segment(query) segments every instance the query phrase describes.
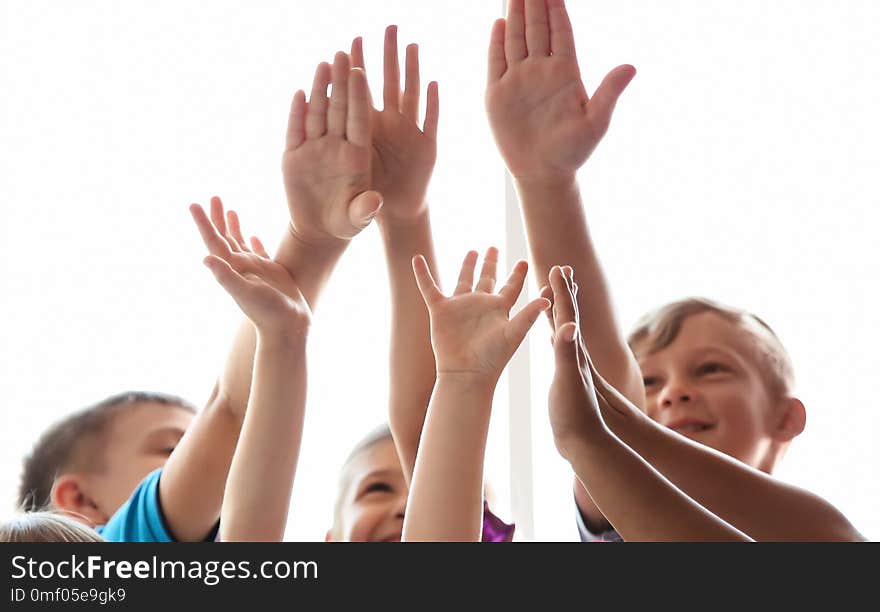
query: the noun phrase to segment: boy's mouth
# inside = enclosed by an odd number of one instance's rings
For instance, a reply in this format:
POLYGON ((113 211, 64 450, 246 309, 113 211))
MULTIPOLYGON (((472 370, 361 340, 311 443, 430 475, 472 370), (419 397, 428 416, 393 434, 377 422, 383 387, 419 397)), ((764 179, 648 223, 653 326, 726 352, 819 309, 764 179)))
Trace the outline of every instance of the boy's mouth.
POLYGON ((684 418, 669 422, 666 426, 676 432, 687 437, 713 429, 714 425, 706 422, 699 421, 689 418, 684 418))

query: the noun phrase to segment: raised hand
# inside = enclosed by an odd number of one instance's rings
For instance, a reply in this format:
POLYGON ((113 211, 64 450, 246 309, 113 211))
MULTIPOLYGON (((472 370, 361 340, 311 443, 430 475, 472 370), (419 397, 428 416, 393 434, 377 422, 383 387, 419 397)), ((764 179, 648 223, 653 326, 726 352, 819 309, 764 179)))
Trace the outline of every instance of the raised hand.
POLYGON ((520 181, 544 182, 570 178, 587 159, 607 131, 613 110, 618 98, 635 74, 635 69, 628 65, 619 66, 608 73, 592 97, 588 95, 580 76, 571 24, 563 0, 510 0, 507 19, 499 19, 493 26, 489 51, 486 103, 490 124, 498 146, 511 174, 520 181))
MULTIPOLYGON (((370 120, 372 139, 371 186, 384 196, 384 204, 378 220, 406 220, 417 216, 426 209, 425 196, 436 158, 436 144, 439 109, 439 98, 437 82, 428 84, 426 111, 423 126, 419 127, 420 78, 418 48, 416 44, 407 45, 406 52, 404 89, 401 90, 397 37, 397 25, 386 28, 384 44, 384 69, 383 110, 370 108, 370 120)), ((365 69, 362 38, 356 38, 351 45, 351 62, 354 67, 365 69)))
POLYGON ((578 285, 574 280, 572 267, 553 266, 549 276, 550 286, 541 291, 543 296, 552 298, 553 306, 550 318, 556 367, 549 394, 550 420, 557 448, 563 457, 570 458, 571 450, 592 437, 607 432, 600 411, 600 403, 605 400, 597 393, 592 376, 592 365, 580 333, 580 323, 577 302, 578 285))
POLYGON ((496 382, 504 368, 542 311, 550 307, 550 301, 543 297, 532 301, 510 320, 509 313, 522 290, 528 266, 524 260, 515 265, 506 285, 494 294, 498 253, 497 249, 491 247, 486 253, 480 277, 474 288, 474 274, 478 254, 471 250, 465 257, 457 286, 452 296, 446 298, 437 287, 423 257, 417 255, 413 260, 413 267, 418 286, 429 311, 431 324, 431 338, 436 360, 438 376, 449 374, 472 375, 485 381, 496 382))
POLYGON ((294 236, 308 243, 319 244, 349 240, 367 226, 382 205, 382 194, 371 189, 371 165, 370 106, 366 78, 361 68, 351 69, 348 54, 340 52, 335 55, 333 66, 322 62, 317 68, 309 101, 302 90, 295 92, 291 108, 282 165, 285 186, 291 217, 291 228, 294 236), (332 82, 332 90, 329 99, 326 90, 332 82))
POLYGON ((269 258, 261 242, 255 237, 250 238, 251 249, 242 235, 238 217, 232 209, 225 214, 221 199, 214 196, 211 200, 211 219, 198 204, 191 205, 190 210, 202 238, 210 253, 204 261, 219 282, 234 299, 260 332, 270 333, 276 336, 291 335, 304 335, 308 330, 311 315, 309 307, 295 282, 285 267, 269 258))

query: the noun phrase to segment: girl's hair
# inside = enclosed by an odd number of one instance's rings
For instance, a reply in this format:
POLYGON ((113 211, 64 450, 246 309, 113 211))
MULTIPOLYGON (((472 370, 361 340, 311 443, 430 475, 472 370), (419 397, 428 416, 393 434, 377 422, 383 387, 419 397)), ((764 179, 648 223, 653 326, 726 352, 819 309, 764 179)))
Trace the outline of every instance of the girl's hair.
POLYGON ((343 499, 350 485, 350 480, 349 467, 354 458, 358 456, 364 451, 381 442, 386 441, 393 441, 392 433, 388 424, 384 423, 374 429, 360 440, 354 447, 346 459, 340 471, 340 475, 337 493, 337 498, 334 507, 334 516, 333 525, 331 531, 334 535, 338 535, 341 528, 341 511, 343 499))
POLYGON ((37 511, 33 512, 21 512, 16 516, 0 524, 0 542, 103 542, 104 540, 95 530, 61 513, 52 511, 37 511))

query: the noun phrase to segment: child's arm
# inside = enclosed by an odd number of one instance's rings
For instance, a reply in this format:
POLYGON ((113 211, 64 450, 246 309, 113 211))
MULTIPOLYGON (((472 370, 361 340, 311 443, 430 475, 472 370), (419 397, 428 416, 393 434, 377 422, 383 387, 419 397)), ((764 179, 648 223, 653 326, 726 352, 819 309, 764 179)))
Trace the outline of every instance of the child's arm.
MULTIPOLYGON (((391 293, 391 316, 389 423, 407 483, 411 481, 413 468, 427 408, 435 381, 435 361, 431 347, 428 312, 421 297, 412 272, 412 258, 417 254, 423 254, 433 278, 438 278, 426 193, 436 157, 436 142, 439 107, 437 82, 428 84, 425 121, 421 130, 418 124, 420 85, 418 47, 413 44, 406 47, 405 85, 401 92, 396 25, 386 28, 384 47, 384 66, 383 111, 371 109, 373 148, 372 171, 374 188, 383 193, 384 205, 377 218, 385 250, 391 293)), ((353 42, 351 53, 353 66, 364 68, 362 42, 359 37, 353 42)))
MULTIPOLYGON (((211 254, 204 260, 219 282, 236 301, 255 326, 257 339, 252 392, 227 479, 221 513, 221 541, 280 541, 283 536, 303 426, 306 391, 305 347, 310 318, 308 305, 284 267, 264 255, 246 258, 228 253, 226 259, 211 254)), ((207 221, 199 206, 193 206, 193 215, 203 223, 207 221)))
MULTIPOLYGON (((590 99, 581 79, 571 24, 563 0, 510 0, 507 19, 499 19, 493 26, 489 51, 486 105, 495 140, 511 174, 519 194, 534 272, 541 286, 545 283, 552 265, 572 264, 587 290, 578 297, 579 309, 591 315, 581 321, 580 331, 586 346, 610 382, 639 407, 645 405, 645 393, 640 370, 617 324, 609 290, 587 226, 576 175, 607 131, 616 101, 635 74, 633 66, 621 65, 610 72, 590 99)), ((600 531, 607 523, 582 490, 577 491, 578 506, 592 528, 600 531)))
POLYGON ((708 447, 690 440, 653 421, 601 377, 594 367, 592 375, 598 394, 604 398, 600 405, 604 421, 618 437, 699 504, 756 540, 775 541, 785 540, 802 541, 842 540, 846 541, 863 539, 847 518, 821 497, 802 489, 782 482, 741 462, 708 447))
MULTIPOLYGON (((312 311, 329 276, 354 235, 367 225, 381 205, 381 196, 370 188, 370 155, 369 106, 366 80, 362 71, 350 69, 347 54, 337 53, 332 69, 326 62, 318 66, 309 103, 301 90, 296 93, 291 106, 282 168, 291 220, 275 257, 293 277, 312 311), (330 83, 334 87, 329 99, 325 93, 330 83)), ((219 517, 227 476, 249 397, 256 341, 254 327, 248 320, 240 326, 222 374, 205 409, 199 413, 167 463, 159 483, 163 512, 173 534, 180 540, 200 540, 211 530, 219 517)), ((245 243, 237 229, 227 224, 219 199, 212 202, 213 229, 206 241, 213 255, 216 249, 240 250, 245 243)))
POLYGON ((510 0, 508 18, 496 21, 491 35, 486 102, 489 120, 499 149, 514 180, 519 194, 533 263, 533 271, 542 287, 553 265, 573 265, 587 290, 577 299, 580 310, 591 314, 581 322, 581 334, 598 367, 608 374, 609 380, 637 405, 644 405, 644 390, 640 370, 618 326, 608 288, 587 227, 576 175, 607 131, 616 101, 635 74, 634 68, 625 64, 611 71, 590 99, 581 79, 570 21, 563 0, 510 0))
POLYGON ((748 537, 701 506, 677 488, 609 430, 600 413, 599 404, 604 400, 597 396, 590 373, 589 356, 578 332, 577 288, 571 268, 554 267, 549 275, 553 294, 553 339, 556 367, 549 397, 550 419, 558 451, 568 461, 598 507, 625 540, 670 541, 749 541, 748 537))
POLYGON ((477 253, 472 251, 465 258, 458 284, 452 297, 445 298, 435 284, 422 257, 413 258, 413 270, 430 315, 432 343, 437 362, 437 383, 429 406, 416 461, 404 523, 403 541, 480 541, 482 529, 483 462, 492 400, 496 384, 504 368, 536 319, 550 304, 546 298, 535 299, 510 320, 509 313, 522 289, 528 265, 522 261, 516 265, 507 283, 498 293, 494 293, 497 250, 491 249, 487 252, 480 278, 474 289, 474 275, 477 253))

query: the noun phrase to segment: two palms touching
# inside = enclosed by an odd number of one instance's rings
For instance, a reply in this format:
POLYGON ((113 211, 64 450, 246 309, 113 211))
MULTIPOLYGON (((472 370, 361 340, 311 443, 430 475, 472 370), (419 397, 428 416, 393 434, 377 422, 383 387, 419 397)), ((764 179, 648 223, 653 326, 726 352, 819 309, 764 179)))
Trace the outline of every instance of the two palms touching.
MULTIPOLYGON (((417 45, 411 44, 406 47, 404 88, 401 88, 396 25, 386 28, 384 43, 384 64, 383 109, 370 108, 372 142, 371 178, 373 188, 382 193, 385 203, 380 216, 399 220, 413 217, 426 210, 425 196, 436 159, 437 149, 437 128, 439 116, 439 96, 437 82, 430 82, 427 89, 426 111, 423 127, 419 127, 420 70, 417 45)), ((365 69, 362 38, 356 38, 351 45, 351 58, 353 66, 365 69)))
POLYGON ((301 335, 306 333, 310 324, 311 312, 303 295, 285 267, 269 258, 261 242, 253 236, 250 248, 244 240, 237 215, 231 210, 225 214, 221 200, 215 196, 211 201, 211 219, 207 216, 201 206, 194 204, 189 209, 210 255, 204 260, 219 282, 230 294, 258 329, 280 335, 290 334, 301 335))
POLYGON ((436 286, 424 258, 417 256, 412 263, 417 282, 430 315, 432 344, 436 358, 438 375, 448 374, 469 375, 487 382, 494 383, 542 311, 551 306, 547 298, 538 298, 527 305, 511 319, 510 311, 522 290, 528 267, 524 260, 516 264, 507 282, 498 292, 494 294, 498 254, 497 248, 490 248, 486 253, 480 277, 474 287, 474 274, 478 254, 474 251, 469 252, 464 260, 457 286, 452 296, 446 298, 436 286))
POLYGON ((361 38, 352 43, 351 55, 337 52, 332 67, 324 62, 317 67, 308 103, 303 91, 296 91, 291 108, 282 167, 294 235, 307 242, 317 243, 350 239, 362 230, 383 208, 382 217, 407 219, 425 210, 425 194, 436 157, 436 135, 439 106, 436 82, 429 85, 426 117, 423 130, 417 126, 419 83, 417 48, 412 44, 407 50, 406 89, 401 93, 397 52, 396 27, 392 26, 385 33, 385 108, 381 112, 373 108, 365 74, 361 38), (331 95, 327 97, 327 88, 331 85, 331 95))
POLYGON ((635 69, 628 65, 618 66, 607 75, 591 99, 588 95, 580 75, 570 21, 562 0, 511 0, 508 18, 496 20, 491 35, 486 103, 490 124, 498 147, 512 175, 521 180, 549 180, 571 177, 592 153, 607 130, 616 101, 635 74, 635 69))
POLYGON ((364 72, 351 69, 348 56, 341 52, 336 54, 333 65, 322 63, 317 67, 309 102, 302 90, 296 92, 291 106, 282 167, 291 219, 291 228, 295 236, 308 243, 320 243, 351 239, 369 223, 382 204, 382 196, 370 187, 371 144, 369 120, 369 94, 364 72), (327 97, 327 88, 332 82, 332 94, 327 97))

